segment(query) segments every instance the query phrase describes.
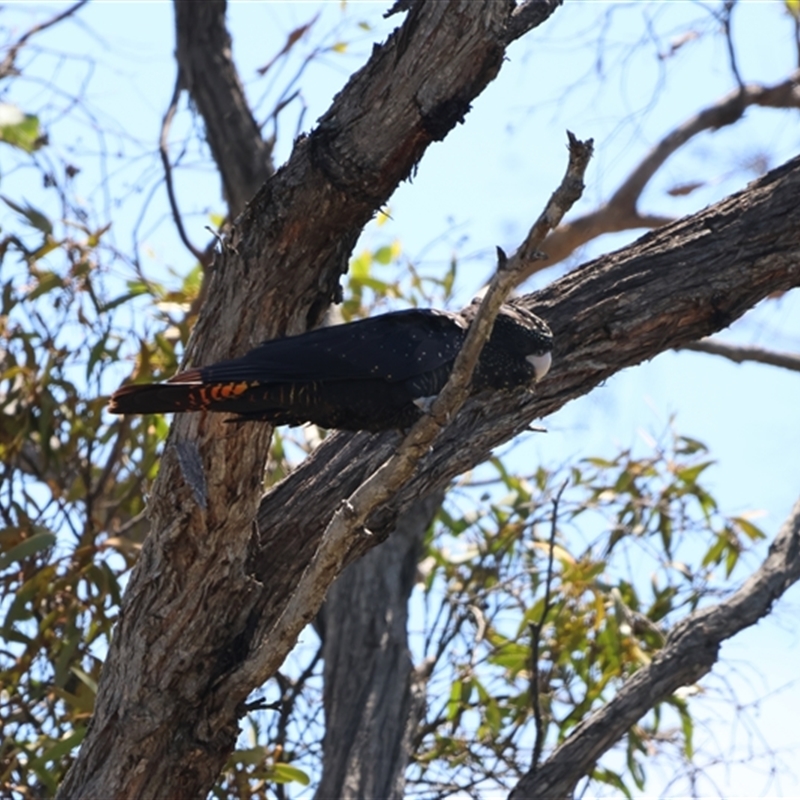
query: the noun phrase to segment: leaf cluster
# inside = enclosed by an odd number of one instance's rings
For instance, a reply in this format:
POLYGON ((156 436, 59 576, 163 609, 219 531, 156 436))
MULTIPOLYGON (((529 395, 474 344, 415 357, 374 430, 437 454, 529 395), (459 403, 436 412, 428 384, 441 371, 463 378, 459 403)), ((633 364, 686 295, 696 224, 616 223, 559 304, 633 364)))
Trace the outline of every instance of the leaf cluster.
MULTIPOLYGON (((542 467, 524 477, 509 469, 509 459, 493 458, 488 475, 465 480, 437 516, 420 569, 426 623, 418 644, 423 662, 433 671, 428 691, 432 700, 418 736, 413 781, 422 796, 443 796, 451 792, 514 785, 534 754, 545 754, 604 702, 663 646, 671 621, 721 591, 718 576, 728 577, 746 547, 764 535, 748 518, 723 516, 702 477, 711 463, 703 443, 670 431, 666 445, 653 444, 653 451, 642 457, 626 450, 611 458, 589 458, 573 468, 551 471, 542 467)), ((624 745, 624 769, 616 758, 597 766, 592 779, 626 793, 645 787, 644 761, 674 744, 691 761, 693 720, 685 697, 670 697, 630 732, 624 745)))
POLYGON ((188 304, 197 289, 190 276, 176 292, 132 279, 125 283, 113 272, 120 260, 104 240, 109 224, 92 229, 74 214, 58 220, 27 203, 3 197, 9 213, 0 250, 0 462, 0 622, 4 644, 0 653, 0 712, 4 720, 0 760, 0 785, 22 796, 52 796, 85 730, 125 581, 146 532, 144 487, 155 475, 167 425, 163 419, 123 420, 104 413, 108 388, 126 376, 123 365, 128 360, 135 378, 157 378, 174 369, 189 328, 185 319, 174 325, 166 304, 188 304), (137 308, 154 309, 147 329, 137 324, 137 308))

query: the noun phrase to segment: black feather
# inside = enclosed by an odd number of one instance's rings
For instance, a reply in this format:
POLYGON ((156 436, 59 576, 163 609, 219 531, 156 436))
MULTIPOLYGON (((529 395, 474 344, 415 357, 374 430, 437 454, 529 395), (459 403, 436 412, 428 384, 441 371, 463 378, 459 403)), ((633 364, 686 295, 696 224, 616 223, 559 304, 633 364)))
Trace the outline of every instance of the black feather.
MULTIPOLYGON (((329 428, 377 430, 408 427, 422 414, 415 401, 438 394, 447 381, 455 359, 461 347, 477 306, 471 306, 459 314, 434 310, 410 310, 386 314, 353 323, 319 329, 301 335, 266 341, 240 358, 182 372, 163 384, 123 386, 111 398, 109 409, 115 413, 158 413, 205 410, 234 413, 243 419, 267 420, 275 424, 301 424, 308 421, 329 428)), ((489 387, 501 389, 534 382, 536 370, 526 357, 548 353, 552 347, 552 335, 544 322, 521 306, 505 304, 482 354, 472 382, 474 392, 489 387)))

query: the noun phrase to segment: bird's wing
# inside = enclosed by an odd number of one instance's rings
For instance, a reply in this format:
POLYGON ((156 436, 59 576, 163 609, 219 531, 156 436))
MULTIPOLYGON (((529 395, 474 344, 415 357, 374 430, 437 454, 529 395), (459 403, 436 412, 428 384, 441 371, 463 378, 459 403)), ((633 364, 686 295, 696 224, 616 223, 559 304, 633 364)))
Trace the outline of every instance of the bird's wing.
POLYGON ((436 369, 453 360, 461 347, 467 326, 459 315, 441 311, 410 309, 346 324, 322 328, 300 335, 264 342, 240 358, 186 371, 173 377, 170 382, 220 382, 247 381, 270 382, 383 379, 391 381, 401 381, 436 369))

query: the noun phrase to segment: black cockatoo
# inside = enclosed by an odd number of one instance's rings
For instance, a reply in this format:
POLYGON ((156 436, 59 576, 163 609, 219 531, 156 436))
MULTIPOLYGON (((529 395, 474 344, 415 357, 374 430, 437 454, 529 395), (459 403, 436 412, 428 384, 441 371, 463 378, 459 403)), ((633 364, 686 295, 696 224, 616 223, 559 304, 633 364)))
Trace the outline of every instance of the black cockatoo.
MULTIPOLYGON (((241 357, 181 372, 164 383, 124 385, 112 395, 108 409, 117 414, 203 411, 230 412, 240 420, 264 420, 276 424, 296 425, 309 422, 328 428, 375 431, 407 428, 419 418, 428 401, 443 389, 478 305, 474 304, 458 313, 415 309, 385 314, 351 323, 315 329, 304 334, 266 341, 241 357)), ((542 378, 549 369, 553 335, 545 322, 513 300, 503 306, 480 356, 472 381, 473 394, 487 388, 507 389, 530 384, 542 378)))

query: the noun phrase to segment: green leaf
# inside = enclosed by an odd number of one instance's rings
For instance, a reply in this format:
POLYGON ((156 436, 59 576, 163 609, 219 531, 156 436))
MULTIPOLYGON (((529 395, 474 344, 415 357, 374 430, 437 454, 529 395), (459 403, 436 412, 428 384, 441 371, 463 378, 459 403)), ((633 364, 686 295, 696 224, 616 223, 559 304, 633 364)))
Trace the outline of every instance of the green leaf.
POLYGON ((368 250, 364 250, 357 256, 351 260, 350 265, 351 278, 361 280, 366 279, 369 275, 370 267, 372 263, 372 253, 368 250))
POLYGON ((108 355, 106 346, 108 341, 109 332, 107 330, 102 337, 91 347, 86 369, 86 373, 87 381, 91 376, 92 372, 96 364, 102 360, 104 355, 108 355))
POLYGON ((488 658, 489 663, 495 664, 509 670, 512 676, 516 676, 522 671, 530 669, 531 665, 530 657, 531 653, 530 648, 525 645, 513 642, 509 642, 497 648, 497 651, 491 654, 488 658))
POLYGON ((63 288, 64 284, 62 278, 56 273, 48 270, 37 273, 37 285, 27 294, 26 299, 30 301, 46 294, 55 289, 63 288))
POLYGON ((758 541, 766 538, 766 534, 759 528, 745 518, 740 516, 731 518, 733 521, 751 541, 758 541))
POLYGON ((689 714, 687 704, 683 701, 673 698, 671 702, 678 709, 681 720, 681 725, 684 738, 684 753, 689 761, 693 759, 693 721, 691 715, 689 714))
POLYGON ((57 537, 51 532, 39 532, 25 539, 4 553, 0 554, 0 570, 7 568, 10 564, 23 560, 39 552, 54 546, 57 537))
POLYGON ((35 759, 32 759, 29 766, 40 774, 39 771, 46 763, 58 761, 65 755, 80 745, 84 738, 87 728, 81 727, 57 741, 50 747, 43 751, 42 755, 35 759))
POLYGON ((310 779, 306 772, 296 767, 283 763, 279 763, 273 766, 270 777, 275 783, 282 783, 297 782, 304 786, 310 785, 310 779))
POLYGON ((108 312, 121 305, 142 294, 144 294, 148 291, 146 286, 142 284, 128 284, 134 287, 130 291, 123 294, 106 303, 102 304, 100 308, 101 313, 104 312, 108 312))
POLYGON ((707 452, 708 450, 707 446, 698 440, 692 438, 690 437, 680 436, 676 439, 679 445, 676 449, 676 454, 681 454, 690 455, 699 452, 707 452))
POLYGON ((726 573, 726 578, 729 578, 739 558, 740 553, 737 547, 730 546, 727 553, 725 561, 726 573))
POLYGON ((605 769, 595 769, 592 775, 593 779, 611 786, 622 792, 628 800, 632 800, 632 794, 618 773, 605 769))
POLYGON ((29 205, 21 206, 4 196, 0 197, 8 206, 28 220, 31 226, 47 235, 51 235, 53 231, 53 226, 49 218, 40 211, 29 205))
POLYGON ((676 475, 680 480, 687 484, 693 484, 696 482, 697 478, 705 469, 713 464, 713 461, 706 461, 691 467, 684 468, 677 470, 676 475))
POLYGON ((375 261, 382 265, 389 265, 393 260, 399 256, 401 250, 399 242, 395 241, 392 244, 381 247, 372 254, 375 261))
POLYGON ((231 754, 230 761, 240 764, 244 764, 252 766, 262 764, 265 760, 268 752, 264 746, 256 746, 249 748, 236 750, 231 754))
POLYGON ((0 103, 0 140, 10 145, 30 153, 38 149, 46 143, 46 138, 42 134, 38 117, 34 115, 25 114, 17 107, 11 104, 0 103))
POLYGON ((97 693, 97 683, 90 675, 80 668, 73 665, 70 670, 95 696, 97 693))
POLYGON ((702 560, 702 565, 707 566, 719 563, 728 543, 727 538, 722 534, 717 536, 714 544, 709 549, 704 556, 702 560))
POLYGON ((54 663, 54 674, 53 681, 56 686, 60 687, 64 687, 70 671, 71 662, 79 645, 81 644, 81 637, 76 629, 74 613, 67 626, 65 631, 61 636, 61 644, 60 651, 54 663))
POLYGON ((487 724, 492 732, 495 736, 499 735, 503 722, 503 718, 498 704, 496 700, 490 699, 486 706, 485 713, 485 717, 487 724))
POLYGON ((616 466, 616 462, 605 459, 598 457, 589 457, 582 459, 582 463, 587 463, 600 468, 611 468, 616 466))

